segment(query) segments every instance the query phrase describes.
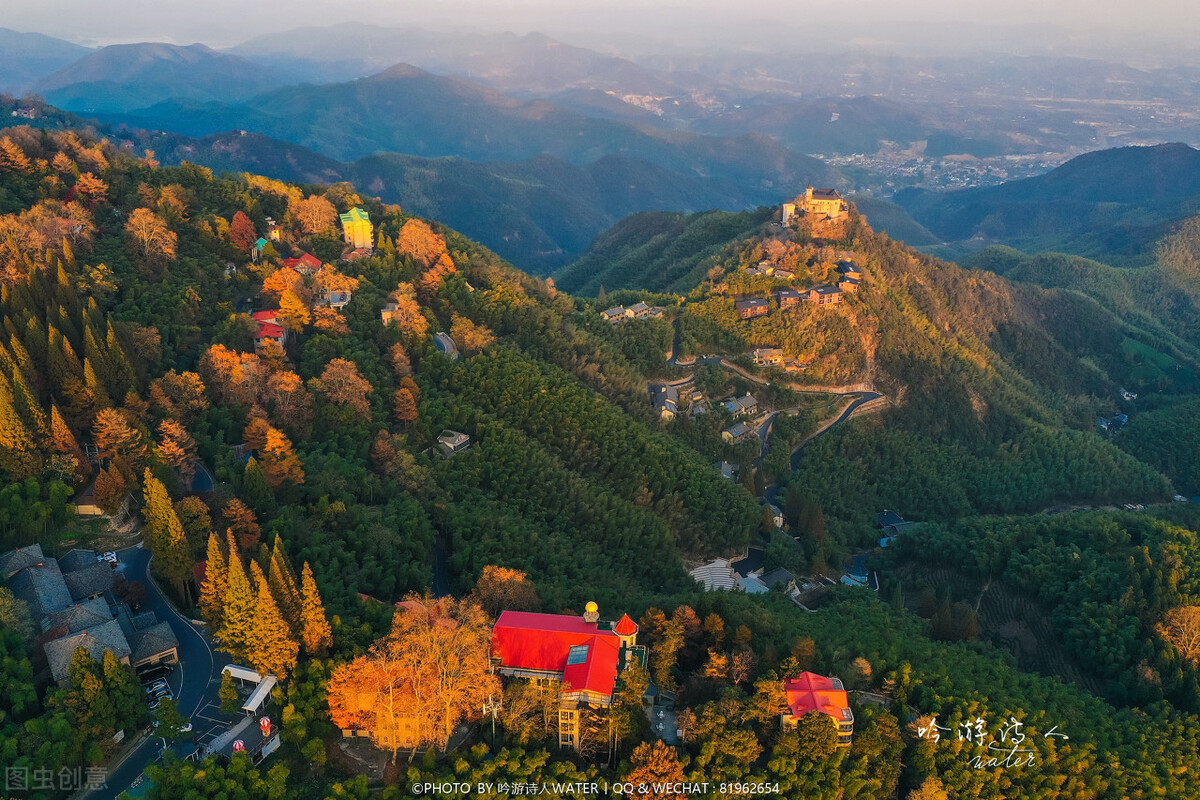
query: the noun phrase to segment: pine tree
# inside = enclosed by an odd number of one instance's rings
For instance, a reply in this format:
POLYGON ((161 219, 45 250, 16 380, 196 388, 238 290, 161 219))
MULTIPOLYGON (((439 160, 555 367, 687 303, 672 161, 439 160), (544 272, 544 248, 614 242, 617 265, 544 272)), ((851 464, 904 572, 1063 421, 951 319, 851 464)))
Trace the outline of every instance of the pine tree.
POLYGON ((191 601, 188 581, 193 565, 186 535, 164 486, 147 468, 144 473, 144 485, 146 532, 146 541, 154 558, 154 571, 173 584, 180 598, 185 602, 191 601))
POLYGON ((207 548, 205 574, 200 590, 200 609, 203 617, 214 634, 220 631, 223 620, 223 605, 228 592, 229 582, 227 556, 215 531, 209 534, 207 548))
POLYGON ((85 358, 83 363, 84 381, 85 385, 92 395, 97 405, 103 408, 111 407, 113 404, 111 399, 103 385, 99 379, 91 361, 85 358))
POLYGON ((117 729, 131 731, 143 724, 144 710, 143 693, 131 668, 119 661, 112 651, 105 650, 103 654, 102 667, 106 692, 113 702, 117 713, 117 729))
POLYGON ((310 655, 322 654, 332 646, 332 632, 324 610, 323 604, 310 567, 306 560, 302 569, 302 611, 301 615, 302 627, 302 638, 306 652, 310 655))
POLYGON ((159 451, 164 461, 177 471, 185 486, 190 486, 196 471, 196 443, 183 425, 173 420, 162 420, 159 426, 160 441, 159 451))
POLYGON ((14 405, 11 389, 7 381, 0 375, 0 469, 13 478, 24 479, 35 475, 41 470, 41 458, 30 432, 20 417, 14 405))
POLYGON ((257 585, 257 595, 254 611, 248 653, 250 663, 258 672, 272 674, 283 680, 296 665, 299 646, 271 593, 269 583, 256 563, 251 562, 257 585))
POLYGON ((226 595, 223 605, 223 623, 217 638, 223 651, 230 654, 235 660, 242 661, 246 659, 249 646, 253 636, 254 619, 256 611, 255 593, 247 576, 243 564, 234 544, 231 536, 229 540, 228 581, 226 595))
POLYGON ((267 575, 272 594, 284 617, 293 631, 300 631, 301 607, 300 592, 283 544, 282 536, 276 535, 267 575))
POLYGON ((220 709, 223 714, 233 714, 237 713, 241 706, 239 694, 233 680, 231 673, 223 670, 221 684, 218 694, 220 704, 220 709))
POLYGON ((263 469, 256 458, 252 457, 246 463, 240 495, 248 506, 257 514, 263 516, 268 516, 274 513, 276 506, 273 492, 263 469))
POLYGON ((51 446, 54 452, 74 460, 77 478, 81 483, 91 472, 91 466, 56 404, 52 403, 50 423, 51 446))

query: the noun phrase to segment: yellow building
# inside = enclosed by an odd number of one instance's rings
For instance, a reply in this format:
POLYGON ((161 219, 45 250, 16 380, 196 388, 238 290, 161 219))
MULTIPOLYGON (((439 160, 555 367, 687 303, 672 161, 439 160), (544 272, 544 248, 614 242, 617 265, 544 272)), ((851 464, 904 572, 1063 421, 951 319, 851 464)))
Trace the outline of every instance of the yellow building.
POLYGON ((345 242, 356 249, 373 247, 373 233, 372 226, 367 213, 359 207, 353 207, 349 212, 341 214, 340 218, 344 233, 345 242))
POLYGON ((815 189, 810 185, 803 196, 797 199, 800 207, 806 214, 822 217, 826 216, 830 219, 837 219, 848 212, 848 205, 839 192, 833 189, 815 189))

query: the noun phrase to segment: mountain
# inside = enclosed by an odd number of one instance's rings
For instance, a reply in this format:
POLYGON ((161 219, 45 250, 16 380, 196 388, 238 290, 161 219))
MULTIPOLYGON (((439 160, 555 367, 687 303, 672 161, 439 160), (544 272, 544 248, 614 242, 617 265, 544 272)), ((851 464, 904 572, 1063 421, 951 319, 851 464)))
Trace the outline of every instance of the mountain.
MULTIPOLYGON (((69 498, 94 482, 96 502, 141 526, 156 578, 145 590, 203 618, 205 641, 253 669, 287 675, 288 735, 270 764, 186 762, 148 748, 116 753, 116 729, 150 724, 132 668, 77 655, 65 686, 49 685, 21 603, 30 583, 16 578, 3 606, 16 624, 0 627, 0 679, 21 691, 3 701, 1 768, 50 774, 117 757, 146 771, 145 796, 366 796, 365 764, 327 756, 323 738, 420 710, 449 734, 463 724, 477 745, 433 747, 404 767, 407 780, 438 786, 517 780, 563 799, 600 780, 633 784, 657 772, 706 785, 736 781, 787 798, 971 797, 1002 783, 1006 797, 1190 797, 1200 762, 1197 673, 1170 627, 1200 579, 1193 504, 1056 515, 1046 505, 1066 500, 1095 506, 1161 500, 1174 488, 1152 465, 1195 445, 1194 413, 1144 416, 1185 436, 1179 445, 1144 435, 1135 448, 1093 430, 1129 365, 1118 347, 1125 320, 1075 293, 1040 288, 926 257, 874 232, 854 213, 841 226, 730 228, 731 237, 685 297, 660 297, 662 316, 608 323, 594 304, 514 269, 460 233, 339 184, 322 193, 262 176, 158 165, 118 139, 20 126, 0 133, 4 290, 0 302, 0 476, 8 524, 0 527, 0 551, 40 544, 38 564, 92 541, 69 498), (595 602, 606 622, 628 612, 659 687, 676 685, 682 755, 659 743, 642 704, 648 671, 630 658, 607 708, 565 698, 587 737, 579 752, 563 752, 555 700, 538 686, 507 678, 503 714, 490 721, 461 682, 487 679, 495 612, 520 609, 567 615, 595 602), (764 259, 794 268, 793 284, 827 281, 843 258, 857 262, 864 281, 843 303, 738 320, 733 297, 784 279, 748 273, 764 259), (848 748, 819 714, 781 731, 782 676, 807 668, 845 677, 856 699, 848 748), (905 732, 936 718, 954 727, 964 708, 992 738, 1018 732, 1037 769, 985 767, 982 741, 942 744, 905 732), (742 556, 753 543, 764 567, 803 593, 702 592, 686 566, 742 556), (701 393, 708 412, 665 420, 649 403, 646 383, 666 378, 701 393), (718 400, 752 394, 766 411, 762 441, 726 442, 734 422, 718 400), (379 233, 373 253, 347 252, 331 215, 361 206, 379 233), (449 677, 432 701, 397 689, 394 707, 362 703, 443 667, 449 677), (770 342, 807 361, 799 374, 754 365, 745 349, 770 342), (886 507, 920 522, 880 549, 877 513, 886 507), (735 363, 687 368, 668 364, 665 353, 720 352, 735 363), (869 380, 879 394, 839 396, 818 380, 869 380), (281 261, 303 249, 326 264, 304 277, 281 261), (181 474, 202 464, 215 485, 191 493, 181 474), (252 256, 253 234, 268 232, 267 214, 279 238, 252 256), (846 569, 865 569, 881 591, 851 585, 846 569), (351 296, 341 309, 319 302, 334 287, 351 296), (198 608, 186 583, 204 560, 198 608), (712 467, 719 460, 739 466, 738 482, 712 467), (786 530, 761 502, 776 498, 786 530), (250 310, 267 310, 280 324, 255 321, 250 310), (369 681, 400 663, 401 677, 369 681), (454 358, 433 344, 454 339, 454 358), (94 465, 79 442, 104 455, 94 465)), ((222 664, 207 647, 180 649, 183 670, 201 679, 187 697, 212 699, 222 664)), ((676 240, 694 235, 703 219, 644 216, 638 223, 676 240)), ((614 676, 618 647, 607 662, 569 640, 560 650, 614 676)), ((606 632, 577 617, 540 622, 584 632, 594 648, 606 632)), ((358 744, 382 765, 396 739, 384 734, 358 744)), ((304 169, 327 168, 299 151, 278 151, 304 169)), ((1154 390, 1141 400, 1171 404, 1173 391, 1154 390)))
POLYGON ((26 90, 40 79, 76 61, 90 52, 88 48, 38 33, 23 33, 0 27, 0 92, 18 94, 26 90))
POLYGON ((217 52, 202 44, 180 46, 162 43, 140 43, 108 46, 92 52, 36 82, 32 88, 53 104, 80 113, 114 113, 143 107, 169 98, 202 101, 234 101, 288 83, 291 79, 281 73, 238 57, 217 52))
POLYGON ((249 130, 296 143, 333 158, 348 160, 387 151, 429 157, 454 156, 477 161, 518 161, 544 154, 582 165, 609 154, 634 158, 687 174, 737 182, 748 193, 774 193, 778 185, 792 186, 807 180, 830 184, 836 175, 819 161, 789 151, 758 134, 729 139, 666 131, 613 120, 591 118, 543 100, 518 100, 478 83, 455 77, 437 76, 408 65, 398 65, 379 74, 347 83, 284 88, 257 96, 243 105, 161 102, 119 118, 128 124, 201 136, 233 128, 249 130))
POLYGON ((750 212, 708 211, 690 215, 670 212, 644 212, 626 217, 595 239, 579 259, 554 273, 556 284, 568 292, 592 296, 602 287, 609 291, 624 289, 646 290, 656 292, 686 292, 699 283, 707 270, 728 248, 731 242, 758 234, 770 217, 770 210, 764 208, 750 212))
POLYGON ((1001 243, 1027 251, 1058 250, 1120 263, 1146 263, 1152 247, 1174 223, 1200 209, 1200 151, 1183 144, 1166 144, 1144 147, 1125 147, 1084 154, 1041 176, 992 186, 942 193, 906 189, 892 199, 941 240, 974 250, 989 243, 1001 243))
POLYGON ((519 162, 477 163, 458 158, 425 158, 393 154, 371 156, 351 162, 339 162, 304 148, 257 134, 225 133, 194 139, 173 135, 160 135, 147 142, 165 163, 193 162, 219 170, 255 172, 290 181, 328 184, 347 180, 383 199, 419 214, 442 219, 528 271, 542 275, 578 257, 598 234, 628 215, 646 209, 680 209, 686 213, 706 208, 751 206, 754 199, 734 182, 720 184, 618 155, 604 156, 589 164, 575 165, 545 154, 519 162))
POLYGON ((641 94, 660 94, 678 90, 664 75, 625 59, 566 44, 539 33, 517 35, 512 33, 436 32, 413 28, 365 27, 354 22, 331 26, 299 28, 262 35, 231 48, 228 52, 253 61, 291 70, 305 69, 341 80, 373 74, 399 63, 411 63, 433 73, 468 78, 504 91, 531 96, 544 96, 576 88, 611 89, 641 94))

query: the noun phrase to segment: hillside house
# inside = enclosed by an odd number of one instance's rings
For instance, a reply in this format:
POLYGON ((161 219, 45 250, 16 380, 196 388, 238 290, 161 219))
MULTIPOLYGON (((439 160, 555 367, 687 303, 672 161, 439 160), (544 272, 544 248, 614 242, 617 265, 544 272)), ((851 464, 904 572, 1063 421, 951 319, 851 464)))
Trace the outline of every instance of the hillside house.
POLYGON ((352 298, 352 292, 347 289, 323 288, 322 293, 321 304, 334 308, 339 310, 349 303, 352 298))
POLYGON ((566 615, 511 611, 503 611, 494 625, 491 644, 492 663, 501 676, 512 679, 524 679, 539 683, 558 683, 559 745, 578 748, 584 713, 590 708, 604 708, 611 705, 619 676, 627 665, 645 662, 645 648, 636 644, 638 625, 626 614, 614 622, 600 621, 597 604, 589 602, 582 617, 566 615))
POLYGON ((805 297, 799 292, 791 288, 787 289, 780 289, 775 292, 779 305, 780 310, 785 310, 796 306, 800 304, 805 297))
POLYGON ((345 242, 353 248, 365 248, 369 249, 373 247, 373 229, 367 213, 361 207, 355 207, 340 215, 340 220, 342 225, 345 242))
POLYGON ((470 436, 464 433, 447 429, 442 431, 437 438, 437 445, 443 457, 448 458, 469 448, 470 444, 470 436))
POLYGON ((321 260, 304 251, 299 257, 283 259, 282 262, 283 266, 291 268, 303 275, 308 276, 315 274, 321 269, 322 265, 321 260))
POLYGON ((812 288, 809 292, 809 301, 816 306, 836 305, 841 303, 843 299, 843 290, 836 286, 827 285, 823 285, 812 288))
POLYGON ((133 615, 124 604, 112 605, 113 570, 109 563, 98 561, 94 551, 74 549, 58 560, 44 555, 39 544, 0 554, 0 573, 15 596, 28 606, 51 677, 60 687, 69 681, 68 669, 75 650, 82 646, 98 661, 106 650, 113 652, 121 662, 138 667, 153 663, 174 663, 177 659, 177 640, 168 624, 158 622, 152 612, 133 615))
POLYGON ((841 289, 843 292, 856 293, 861 283, 860 279, 844 276, 838 280, 837 288, 841 289))
POLYGON ((860 267, 854 262, 850 260, 843 260, 838 263, 837 272, 844 277, 860 280, 863 278, 863 273, 860 267))
POLYGON ((823 219, 836 220, 848 213, 848 204, 836 189, 815 189, 810 185, 803 196, 797 198, 797 206, 807 215, 811 215, 823 219))
POLYGON ((783 681, 787 709, 781 714, 781 724, 785 729, 794 727, 803 716, 811 712, 821 713, 828 717, 836 727, 839 746, 850 746, 853 734, 854 716, 849 706, 847 694, 841 681, 835 677, 826 677, 810 672, 802 672, 798 677, 783 681))
POLYGON ((601 312, 601 316, 604 320, 614 324, 624 320, 634 318, 634 313, 632 309, 621 306, 615 306, 601 312))
POLYGON ((794 274, 791 270, 780 268, 774 268, 767 273, 777 280, 790 280, 794 278, 794 274))
POLYGON ((380 310, 381 321, 385 328, 394 321, 398 322, 403 316, 399 309, 399 305, 395 302, 388 302, 380 310))
POLYGON ((767 300, 759 298, 748 299, 735 301, 735 308, 740 319, 745 320, 767 315, 769 311, 769 305, 767 300))
POLYGON ((796 203, 783 203, 781 210, 781 225, 786 226, 794 219, 797 209, 796 203))
POLYGON ((666 385, 650 385, 649 391, 652 404, 663 420, 669 420, 674 418, 678 412, 678 391, 674 386, 666 385))
POLYGON ((731 398, 723 401, 722 406, 735 418, 752 416, 758 412, 758 401, 751 395, 748 394, 740 398, 731 398))
POLYGON ((646 303, 639 301, 628 308, 628 311, 631 312, 634 318, 644 318, 651 312, 651 307, 646 303))
POLYGON ((759 366, 779 366, 783 363, 785 356, 783 349, 776 347, 757 347, 752 349, 750 354, 754 363, 759 366))
POLYGON ((733 444, 739 443, 747 440, 755 435, 755 430, 744 422, 738 422, 722 431, 722 439, 728 443, 733 444))
POLYGON ((255 326, 255 345, 258 350, 267 339, 275 339, 281 346, 286 345, 288 337, 288 331, 277 321, 278 309, 256 311, 252 315, 255 326))

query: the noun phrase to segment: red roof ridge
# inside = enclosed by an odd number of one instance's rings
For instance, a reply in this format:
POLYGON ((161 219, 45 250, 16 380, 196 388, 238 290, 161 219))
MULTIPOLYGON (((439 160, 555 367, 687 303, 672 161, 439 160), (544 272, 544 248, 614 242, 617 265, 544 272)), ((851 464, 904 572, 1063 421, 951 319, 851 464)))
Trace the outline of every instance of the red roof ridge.
POLYGON ((638 625, 625 613, 616 623, 613 628, 614 632, 621 636, 629 636, 635 634, 638 630, 638 625))

